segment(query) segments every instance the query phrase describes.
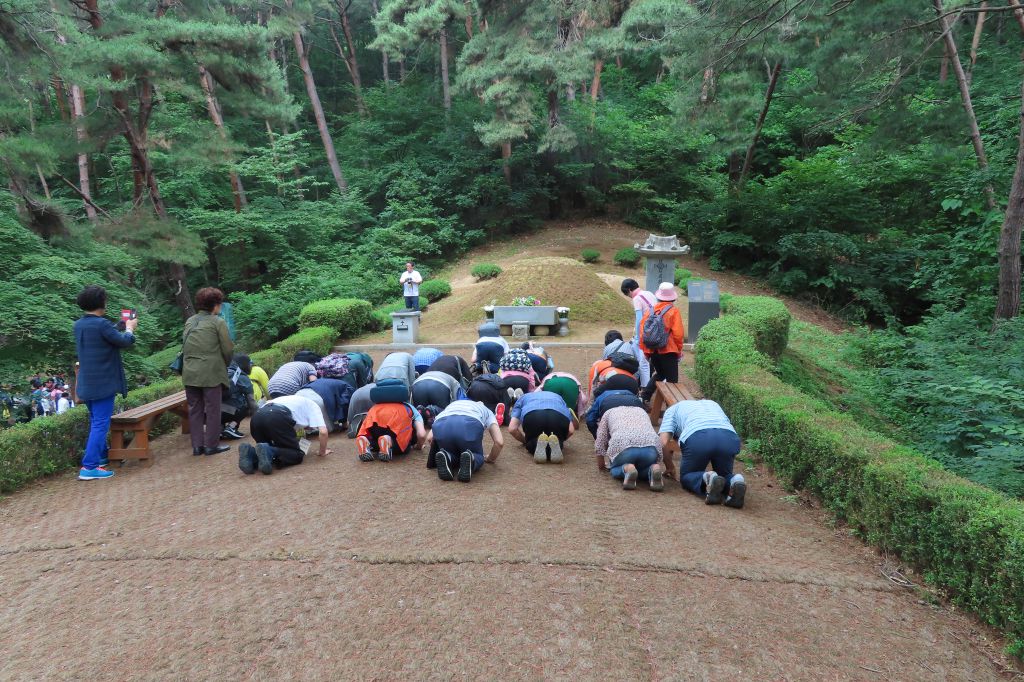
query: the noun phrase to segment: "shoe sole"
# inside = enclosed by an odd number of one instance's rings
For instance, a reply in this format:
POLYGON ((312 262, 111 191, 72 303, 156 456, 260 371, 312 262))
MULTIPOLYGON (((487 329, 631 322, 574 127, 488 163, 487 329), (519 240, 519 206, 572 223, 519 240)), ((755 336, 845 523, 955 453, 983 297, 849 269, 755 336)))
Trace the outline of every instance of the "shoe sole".
POLYGON ((742 482, 741 483, 737 483, 732 486, 732 495, 725 500, 724 505, 732 508, 741 509, 744 505, 746 489, 746 484, 742 482))
POLYGON ((535 463, 542 464, 547 462, 547 453, 548 441, 546 435, 543 435, 538 438, 533 454, 535 463))
POLYGON ((381 451, 378 455, 378 460, 384 462, 388 462, 393 460, 393 453, 381 451))
POLYGON ((268 446, 261 444, 256 447, 257 458, 258 462, 258 467, 261 473, 265 475, 271 475, 273 472, 273 458, 268 446))
POLYGON ((99 477, 93 476, 84 476, 79 473, 78 479, 83 481, 102 480, 108 479, 113 477, 113 473, 109 476, 103 476, 99 477))
POLYGON ((550 461, 553 463, 563 463, 563 454, 560 442, 556 436, 553 435, 549 437, 550 451, 550 461))
POLYGON ((664 492, 664 481, 663 472, 659 471, 652 471, 650 475, 650 480, 649 482, 651 491, 658 492, 664 492))
POLYGON ((495 413, 497 422, 499 426, 503 425, 506 407, 504 403, 498 403, 495 413))
POLYGON ((716 475, 707 489, 706 502, 707 505, 712 505, 721 504, 723 501, 723 495, 725 487, 725 478, 716 475))
POLYGON ((460 465, 458 475, 458 481, 466 483, 470 482, 472 474, 473 454, 468 452, 463 452, 460 457, 460 465))
POLYGON ((444 481, 454 481, 454 476, 451 470, 451 458, 448 456, 442 455, 439 450, 436 460, 436 464, 439 478, 444 481))
POLYGON ((239 447, 239 467, 242 472, 247 475, 251 475, 255 473, 257 467, 255 463, 257 459, 254 447, 244 445, 239 447))
POLYGON ((623 482, 623 486, 622 486, 624 490, 635 490, 637 486, 638 472, 635 470, 626 473, 623 482))
POLYGON ((374 453, 367 451, 367 452, 359 455, 359 460, 363 462, 372 462, 375 458, 374 453))

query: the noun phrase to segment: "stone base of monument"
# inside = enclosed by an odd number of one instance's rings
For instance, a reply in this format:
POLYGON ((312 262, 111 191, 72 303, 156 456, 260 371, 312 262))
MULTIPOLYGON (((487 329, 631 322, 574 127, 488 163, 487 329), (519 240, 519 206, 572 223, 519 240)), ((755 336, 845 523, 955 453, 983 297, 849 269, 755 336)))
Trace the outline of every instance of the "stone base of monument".
POLYGON ((530 338, 530 325, 527 323, 513 323, 511 326, 511 334, 512 338, 525 340, 530 338))

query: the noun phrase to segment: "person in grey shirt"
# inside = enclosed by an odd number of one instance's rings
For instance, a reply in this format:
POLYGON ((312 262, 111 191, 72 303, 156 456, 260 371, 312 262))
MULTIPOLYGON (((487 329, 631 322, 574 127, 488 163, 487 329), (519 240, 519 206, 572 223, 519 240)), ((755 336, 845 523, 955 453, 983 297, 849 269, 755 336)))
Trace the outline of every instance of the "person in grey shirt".
POLYGON ((352 395, 349 402, 348 411, 348 438, 355 439, 361 426, 363 420, 370 409, 374 404, 370 397, 370 392, 376 385, 374 382, 363 386, 356 390, 352 395))
POLYGON ((274 398, 286 395, 292 395, 309 383, 317 378, 316 368, 310 363, 298 361, 293 361, 281 365, 268 382, 269 397, 274 398))
POLYGON ((460 382, 446 373, 439 371, 428 371, 416 379, 412 387, 412 403, 416 406, 424 406, 433 405, 443 409, 464 395, 460 382))
POLYGON ((374 375, 375 383, 385 379, 397 379, 401 381, 410 389, 416 378, 415 363, 412 355, 406 352, 394 352, 387 355, 384 359, 374 375))

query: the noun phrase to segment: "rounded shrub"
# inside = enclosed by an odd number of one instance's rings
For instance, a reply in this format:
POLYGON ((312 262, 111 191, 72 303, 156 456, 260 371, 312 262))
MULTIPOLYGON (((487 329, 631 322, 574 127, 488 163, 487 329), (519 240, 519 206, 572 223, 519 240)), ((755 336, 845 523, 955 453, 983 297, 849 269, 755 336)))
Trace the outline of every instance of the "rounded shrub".
POLYGON ((436 302, 450 295, 452 291, 450 283, 446 280, 438 279, 424 281, 420 286, 419 291, 421 297, 425 297, 430 302, 436 302))
POLYGON ((599 261, 600 257, 600 252, 594 249, 584 249, 581 253, 581 258, 584 262, 589 263, 595 263, 599 261))
POLYGON ((471 274, 477 281, 481 281, 497 277, 503 271, 498 265, 490 263, 481 263, 474 266, 471 270, 471 274))
POLYGON ((614 255, 613 259, 615 263, 622 266, 631 267, 637 265, 640 261, 640 255, 636 249, 632 247, 627 247, 620 250, 614 255))
POLYGON ((338 298, 311 302, 302 308, 299 317, 299 325, 301 330, 313 327, 328 327, 341 336, 353 336, 369 329, 372 324, 370 315, 372 308, 369 302, 364 300, 347 298, 338 298))
POLYGON ((685 268, 677 268, 675 271, 674 285, 680 286, 689 279, 693 276, 691 271, 685 268))

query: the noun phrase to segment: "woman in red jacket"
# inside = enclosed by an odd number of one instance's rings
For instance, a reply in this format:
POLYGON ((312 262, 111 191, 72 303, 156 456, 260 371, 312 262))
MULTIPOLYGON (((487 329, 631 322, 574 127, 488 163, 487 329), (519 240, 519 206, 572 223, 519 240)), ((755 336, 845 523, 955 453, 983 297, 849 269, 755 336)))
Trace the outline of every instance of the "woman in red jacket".
POLYGON ((685 333, 680 311, 673 305, 678 297, 676 289, 671 282, 662 282, 655 294, 657 301, 653 308, 648 308, 643 314, 640 324, 640 346, 651 365, 651 376, 649 382, 640 395, 646 404, 653 396, 656 381, 677 383, 679 379, 679 366, 685 333), (644 332, 648 319, 652 314, 661 315, 667 338, 661 347, 651 348, 644 332))

